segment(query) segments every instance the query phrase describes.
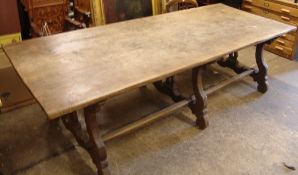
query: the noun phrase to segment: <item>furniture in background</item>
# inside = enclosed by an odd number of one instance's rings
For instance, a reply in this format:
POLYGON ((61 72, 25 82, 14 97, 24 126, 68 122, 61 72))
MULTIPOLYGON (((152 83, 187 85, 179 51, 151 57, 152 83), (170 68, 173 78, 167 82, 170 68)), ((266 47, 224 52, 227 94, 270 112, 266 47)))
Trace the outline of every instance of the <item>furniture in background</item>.
POLYGON ((201 5, 206 5, 218 3, 222 3, 229 6, 240 9, 242 2, 242 0, 197 0, 198 4, 201 5))
POLYGON ((21 1, 25 8, 28 14, 31 28, 32 36, 42 36, 59 33, 70 30, 78 29, 88 27, 91 22, 90 11, 90 5, 89 1, 75 0, 74 1, 68 0, 21 0, 21 1))
POLYGON ((69 7, 68 16, 65 17, 64 26, 64 31, 74 30, 79 29, 86 28, 90 26, 92 22, 91 17, 91 5, 89 0, 72 0, 71 2, 70 0, 69 7))
POLYGON ((84 25, 86 26, 84 27, 88 27, 92 24, 91 15, 91 4, 90 0, 75 0, 74 3, 74 18, 77 22, 78 21, 84 25))
MULTIPOLYGON (((278 21, 295 26, 298 26, 298 4, 295 4, 294 1, 271 0, 270 1, 266 0, 243 0, 242 9, 248 12, 278 21)), ((297 40, 298 42, 298 34, 297 30, 286 34, 280 37, 274 42, 266 47, 266 50, 291 60, 298 59, 298 54, 297 49, 298 45, 297 40)))
POLYGON ((198 2, 197 4, 196 0, 169 0, 166 5, 166 10, 167 12, 181 10, 192 8, 198 7, 198 2))
MULTIPOLYGON (((104 25, 105 24, 112 23, 125 20, 133 19, 137 18, 142 17, 161 14, 166 12, 165 5, 166 7, 167 0, 89 0, 90 2, 91 10, 92 26, 104 25)), ((87 1, 81 0, 82 2, 86 2, 87 1)))
POLYGON ((27 12, 29 17, 32 35, 33 37, 36 36, 43 36, 49 34, 53 34, 62 32, 64 28, 64 24, 65 18, 68 14, 68 1, 66 0, 21 0, 21 1, 25 8, 27 12))
POLYGON ((220 1, 218 0, 197 0, 198 4, 201 5, 207 5, 217 3, 220 1))
POLYGON ((128 20, 143 17, 149 16, 153 15, 152 0, 103 0, 104 7, 103 12, 104 10, 105 22, 108 23, 112 23, 120 21, 128 20))
POLYGON ((25 86, 11 65, 1 47, 13 43, 18 42, 22 40, 21 35, 21 30, 17 6, 17 0, 10 0, 8 1, 0 1, 0 25, 1 23, 0 32, 0 104, 1 104, 0 108, 0 112, 4 112, 33 103, 34 102, 33 98, 31 94, 25 86))
POLYGON ((0 46, 4 44, 7 44, 12 42, 16 42, 21 40, 21 30, 18 12, 17 6, 17 2, 15 0, 3 1, 4 0, 0 1, 0 21, 1 25, 0 30, 0 46))
POLYGON ((22 79, 30 89, 47 115, 49 119, 53 120, 58 118, 62 119, 64 124, 73 134, 81 146, 87 150, 97 168, 98 175, 109 175, 105 142, 133 131, 164 117, 184 107, 188 106, 196 117, 196 123, 200 129, 204 129, 208 126, 207 107, 207 96, 219 89, 250 75, 256 83, 259 92, 264 93, 268 90, 268 84, 267 67, 262 54, 264 45, 271 42, 277 37, 295 29, 295 27, 264 18, 249 14, 239 10, 227 7, 221 4, 217 4, 186 11, 182 11, 119 23, 100 27, 61 34, 54 38, 50 37, 32 40, 19 44, 4 47, 5 51, 22 79), (114 97, 152 83, 158 83, 157 90, 171 97, 173 101, 169 106, 124 127, 105 134, 100 129, 96 119, 102 106, 114 97), (202 72, 205 66, 220 60, 222 65, 231 68, 238 74, 233 77, 209 89, 203 89, 203 81, 202 72), (163 84, 163 80, 188 70, 192 70, 193 95, 187 96, 181 96, 175 87, 174 79, 163 84), (235 56, 232 60, 223 60, 223 56, 241 49, 256 45, 256 58, 257 68, 249 68, 240 64, 235 56), (82 127, 77 114, 80 110, 84 111, 84 116, 86 127, 82 127), (80 48, 80 54, 76 54, 78 45, 80 48), (62 42, 66 37, 68 42, 62 42), (67 47, 67 52, 61 48, 67 47), (27 51, 33 47, 32 52, 27 51), (73 57, 76 61, 70 61, 73 57), (187 32, 184 31, 187 25, 187 32))

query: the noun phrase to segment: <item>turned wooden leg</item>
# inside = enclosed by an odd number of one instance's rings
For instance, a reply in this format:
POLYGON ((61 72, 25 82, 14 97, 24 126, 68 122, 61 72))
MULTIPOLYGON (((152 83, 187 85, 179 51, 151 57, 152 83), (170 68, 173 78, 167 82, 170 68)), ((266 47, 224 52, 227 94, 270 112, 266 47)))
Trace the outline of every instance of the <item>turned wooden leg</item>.
POLYGON ((78 119, 77 113, 75 112, 72 113, 67 115, 63 117, 62 116, 62 120, 64 124, 64 125, 73 135, 77 141, 79 145, 83 147, 83 148, 87 150, 91 147, 90 146, 87 133, 83 130, 80 123, 78 119))
POLYGON ((255 81, 257 81, 258 85, 258 91, 264 93, 268 90, 268 78, 267 73, 268 67, 263 57, 263 51, 264 45, 267 43, 261 43, 256 46, 256 54, 255 52, 256 62, 258 67, 258 71, 256 72, 255 81))
POLYGON ((92 105, 84 109, 84 114, 86 126, 87 131, 84 131, 78 119, 76 112, 70 114, 63 117, 62 116, 62 120, 66 128, 71 131, 80 146, 82 146, 88 152, 97 168, 98 172, 98 175, 110 175, 110 173, 108 169, 107 154, 105 147, 105 145, 101 137, 97 123, 96 118, 96 105, 92 105))
POLYGON ((89 107, 85 108, 84 113, 87 131, 89 136, 89 141, 91 145, 92 154, 91 155, 93 161, 97 167, 99 175, 109 175, 110 173, 108 169, 107 154, 104 142, 103 141, 100 134, 96 119, 96 105, 94 105, 89 107))
POLYGON ((202 72, 203 71, 202 67, 197 67, 192 70, 192 83, 195 99, 194 98, 193 103, 190 104, 190 107, 193 113, 197 118, 196 123, 199 127, 200 129, 204 129, 208 126, 207 111, 207 96, 203 89, 202 72))

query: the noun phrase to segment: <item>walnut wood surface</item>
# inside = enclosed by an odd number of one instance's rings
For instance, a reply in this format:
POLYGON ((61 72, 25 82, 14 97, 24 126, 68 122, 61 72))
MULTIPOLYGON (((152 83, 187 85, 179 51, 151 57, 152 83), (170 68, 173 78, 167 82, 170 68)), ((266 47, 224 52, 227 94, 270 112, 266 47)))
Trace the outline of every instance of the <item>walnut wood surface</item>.
POLYGON ((56 35, 32 40, 5 47, 5 51, 12 63, 23 80, 48 115, 52 119, 85 107, 140 86, 157 81, 188 69, 196 67, 218 59, 224 55, 248 46, 263 42, 295 29, 295 27, 260 17, 225 6, 221 4, 214 5, 129 21, 56 35))

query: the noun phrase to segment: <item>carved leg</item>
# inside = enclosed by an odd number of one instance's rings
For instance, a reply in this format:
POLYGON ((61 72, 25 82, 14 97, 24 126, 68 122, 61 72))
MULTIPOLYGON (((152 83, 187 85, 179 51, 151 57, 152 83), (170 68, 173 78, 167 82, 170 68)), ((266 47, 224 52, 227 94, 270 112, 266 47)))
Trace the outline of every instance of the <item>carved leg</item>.
POLYGON ((98 172, 98 175, 110 175, 110 173, 108 169, 107 156, 105 145, 103 141, 99 132, 99 129, 96 120, 96 105, 92 105, 92 106, 85 108, 84 113, 87 132, 83 130, 79 121, 76 113, 75 112, 68 115, 64 117, 62 117, 62 120, 66 128, 71 131, 74 136, 76 139, 79 145, 86 149, 87 153, 88 152, 97 168, 98 172))
POLYGON ((258 44, 256 47, 256 54, 255 52, 256 61, 258 68, 258 70, 241 65, 237 59, 238 55, 236 52, 229 55, 229 56, 226 60, 222 59, 223 60, 218 61, 218 64, 223 67, 227 67, 233 70, 238 74, 245 72, 245 71, 253 69, 255 71, 250 75, 258 84, 258 91, 264 93, 268 90, 268 81, 267 71, 268 67, 263 58, 263 49, 265 44, 269 44, 275 39, 273 39, 266 42, 258 44))
POLYGON ((64 124, 64 125, 73 135, 76 139, 79 145, 83 147, 83 148, 87 150, 90 148, 89 139, 88 141, 88 136, 84 130, 82 128, 77 116, 77 113, 75 112, 72 113, 67 115, 63 117, 62 116, 62 120, 64 124))
MULTIPOLYGON (((264 93, 268 90, 268 78, 267 73, 268 67, 263 57, 263 51, 264 45, 267 43, 261 43, 256 46, 256 54, 255 52, 256 62, 258 67, 258 71, 256 72, 255 81, 257 81, 258 85, 258 91, 264 93)), ((270 40, 269 42, 271 42, 270 40)))
POLYGON ((183 96, 181 96, 176 85, 174 76, 166 79, 166 81, 160 81, 153 83, 153 84, 158 91, 171 97, 174 102, 177 102, 182 100, 185 99, 183 96))
POLYGON ((207 113, 207 96, 203 89, 202 74, 202 67, 197 67, 192 70, 192 83, 195 99, 190 105, 190 107, 194 115, 196 115, 197 118, 196 123, 199 127, 200 129, 204 129, 208 126, 207 113))

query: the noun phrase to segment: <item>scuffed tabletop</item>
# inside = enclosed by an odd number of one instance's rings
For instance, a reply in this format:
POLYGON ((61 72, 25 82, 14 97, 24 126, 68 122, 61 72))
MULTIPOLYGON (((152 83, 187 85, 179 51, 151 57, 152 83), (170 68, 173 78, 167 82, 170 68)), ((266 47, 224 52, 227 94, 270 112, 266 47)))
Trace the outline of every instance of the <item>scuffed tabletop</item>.
POLYGON ((5 47, 4 49, 11 62, 26 85, 51 119, 55 118, 109 98, 124 92, 203 64, 213 61, 226 54, 276 37, 296 29, 295 27, 260 17, 219 4, 144 18, 60 34, 42 38, 34 39, 5 47))

